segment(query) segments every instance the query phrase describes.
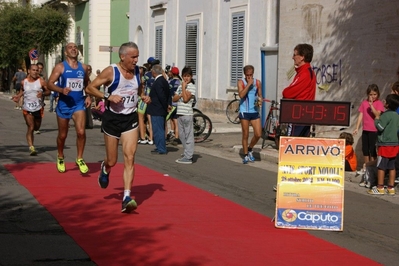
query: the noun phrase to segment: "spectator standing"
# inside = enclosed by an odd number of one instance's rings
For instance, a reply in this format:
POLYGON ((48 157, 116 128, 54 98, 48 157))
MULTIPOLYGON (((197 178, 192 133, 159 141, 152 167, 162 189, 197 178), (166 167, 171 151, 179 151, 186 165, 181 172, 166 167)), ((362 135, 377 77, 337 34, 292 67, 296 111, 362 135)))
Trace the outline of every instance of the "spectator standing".
POLYGON ((165 135, 165 124, 166 116, 168 113, 169 107, 171 104, 171 99, 170 94, 169 85, 167 81, 163 75, 163 69, 159 64, 152 67, 152 75, 154 79, 149 96, 152 102, 147 106, 147 114, 150 115, 151 119, 152 128, 154 137, 154 141, 156 148, 150 152, 157 154, 167 154, 165 135))
MULTIPOLYGON (((20 66, 18 69, 14 76, 12 80, 12 82, 14 82, 15 93, 18 95, 20 93, 21 85, 22 87, 22 82, 27 76, 27 75, 20 66)), ((23 99, 23 94, 22 97, 19 98, 19 102, 16 102, 16 104, 15 109, 20 110, 22 109, 23 99)))
MULTIPOLYGON (((399 183, 399 152, 395 161, 396 175, 395 183, 399 183)), ((391 94, 394 94, 399 95, 399 81, 398 81, 394 83, 391 88, 391 94)), ((398 109, 396 111, 399 115, 399 106, 398 109)), ((399 130, 398 132, 398 140, 399 138, 399 130)))
MULTIPOLYGON (((139 101, 138 111, 139 115, 140 132, 140 136, 139 143, 142 144, 147 144, 152 145, 154 144, 153 139, 153 132, 152 127, 151 116, 147 112, 147 104, 143 101, 139 101), (148 132, 147 138, 145 137, 147 130, 148 132)), ((150 93, 152 85, 154 82, 154 78, 151 70, 153 66, 158 65, 160 61, 150 56, 147 60, 147 72, 143 75, 142 81, 145 86, 141 96, 148 96, 150 93)))
MULTIPOLYGON (((177 122, 177 103, 172 101, 172 106, 173 110, 169 117, 170 117, 170 123, 171 129, 168 133, 167 138, 168 141, 172 141, 175 139, 179 139, 178 127, 177 122)), ((180 70, 176 67, 172 67, 170 71, 167 73, 170 73, 172 77, 169 81, 170 93, 171 98, 173 98, 175 94, 177 89, 181 84, 181 77, 179 76, 180 70)))
POLYGON ((346 140, 345 153, 345 171, 356 171, 357 163, 357 158, 352 146, 354 142, 354 139, 352 134, 347 132, 342 132, 339 136, 340 139, 344 139, 346 140))
POLYGON ((396 157, 399 152, 398 136, 397 133, 399 129, 399 117, 396 111, 399 106, 399 96, 395 94, 389 94, 385 100, 385 104, 386 111, 382 113, 374 107, 372 100, 368 102, 375 117, 374 124, 378 131, 378 140, 377 142, 378 152, 377 169, 378 167, 377 180, 377 186, 372 187, 368 192, 370 194, 377 195, 381 195, 385 194, 394 195, 396 194, 394 186, 395 186, 395 176, 396 178, 395 161, 396 157), (387 189, 384 188, 384 180, 386 171, 390 172, 387 187, 387 189))
POLYGON ((183 156, 175 161, 176 163, 185 164, 192 164, 193 160, 194 148, 194 141, 193 118, 193 104, 195 100, 196 92, 196 88, 194 84, 192 69, 186 66, 182 70, 182 84, 178 88, 173 99, 174 102, 177 102, 178 128, 179 132, 179 136, 183 146, 184 151, 183 156))
POLYGON ((51 93, 49 99, 49 104, 50 104, 49 108, 49 112, 53 112, 55 109, 56 103, 57 105, 58 97, 58 92, 54 91, 51 91, 51 93))
POLYGON ((384 105, 379 99, 380 94, 378 86, 376 84, 372 84, 368 86, 366 91, 367 99, 363 100, 358 110, 359 112, 355 130, 353 131, 353 135, 357 135, 360 125, 362 124, 363 129, 361 138, 362 142, 362 148, 364 163, 362 170, 359 174, 364 174, 365 169, 365 165, 370 161, 376 160, 377 156, 376 145, 378 133, 374 123, 375 115, 371 108, 374 108, 380 115, 384 109, 384 105))
MULTIPOLYGON (((316 90, 316 76, 310 64, 313 58, 313 49, 312 45, 308 44, 299 44, 295 46, 292 58, 294 63, 296 74, 293 80, 290 85, 283 90, 282 93, 284 99, 307 100, 315 100, 316 90)), ((310 126, 306 125, 292 125, 291 136, 297 136, 306 137, 310 136, 310 126)))
POLYGON ((96 77, 96 73, 95 75, 92 71, 92 69, 91 65, 87 65, 87 72, 89 73, 87 73, 89 77, 90 81, 93 81, 96 77))

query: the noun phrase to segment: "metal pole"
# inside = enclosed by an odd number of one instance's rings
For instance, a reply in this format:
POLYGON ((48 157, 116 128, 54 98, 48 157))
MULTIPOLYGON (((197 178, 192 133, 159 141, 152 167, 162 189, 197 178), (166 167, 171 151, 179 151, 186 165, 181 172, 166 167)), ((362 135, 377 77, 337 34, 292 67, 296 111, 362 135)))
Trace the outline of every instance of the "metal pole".
POLYGON ((112 64, 112 48, 113 50, 112 46, 109 47, 110 57, 110 64, 112 64))

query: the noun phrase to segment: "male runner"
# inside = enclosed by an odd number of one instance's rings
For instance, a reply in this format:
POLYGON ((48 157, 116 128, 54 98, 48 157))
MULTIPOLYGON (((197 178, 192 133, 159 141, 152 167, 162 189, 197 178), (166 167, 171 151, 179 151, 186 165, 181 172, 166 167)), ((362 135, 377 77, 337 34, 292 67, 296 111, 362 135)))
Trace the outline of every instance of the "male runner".
POLYGON ((59 98, 56 109, 58 127, 57 146, 58 153, 57 158, 57 170, 61 173, 66 171, 64 160, 64 151, 65 141, 67 137, 70 119, 73 119, 75 126, 77 138, 77 157, 75 162, 78 166, 81 173, 84 174, 90 171, 83 159, 83 154, 86 140, 85 127, 86 122, 85 109, 90 107, 91 103, 90 97, 85 95, 84 89, 90 81, 87 72, 87 65, 78 62, 79 51, 75 43, 68 43, 65 47, 65 61, 57 64, 54 68, 49 78, 48 83, 49 89, 59 93, 59 98))
MULTIPOLYGON (((137 203, 130 196, 132 186, 134 178, 134 163, 135 155, 138 143, 138 117, 137 110, 138 96, 140 95, 142 87, 140 83, 141 79, 139 69, 137 65, 139 54, 138 46, 132 42, 121 44, 119 51, 120 62, 107 67, 96 78, 87 88, 87 92, 96 97, 105 99, 105 110, 102 120, 102 129, 104 136, 106 153, 104 161, 101 164, 100 174, 98 180, 100 187, 106 189, 109 183, 109 175, 112 167, 116 164, 118 157, 118 149, 119 141, 121 142, 124 160, 124 169, 123 173, 124 189, 124 193, 121 212, 126 213, 130 212, 137 208, 137 203), (104 94, 96 88, 105 85, 104 94)), ((149 104, 149 96, 143 96, 142 100, 149 104)))
POLYGON ((20 90, 18 94, 12 97, 14 102, 18 103, 22 95, 24 97, 23 108, 23 114, 27 127, 26 139, 29 146, 30 155, 33 156, 38 154, 34 146, 34 136, 33 132, 39 129, 41 125, 43 114, 43 95, 49 95, 50 91, 47 89, 47 85, 45 81, 39 76, 39 70, 37 64, 31 64, 28 76, 21 83, 20 90))

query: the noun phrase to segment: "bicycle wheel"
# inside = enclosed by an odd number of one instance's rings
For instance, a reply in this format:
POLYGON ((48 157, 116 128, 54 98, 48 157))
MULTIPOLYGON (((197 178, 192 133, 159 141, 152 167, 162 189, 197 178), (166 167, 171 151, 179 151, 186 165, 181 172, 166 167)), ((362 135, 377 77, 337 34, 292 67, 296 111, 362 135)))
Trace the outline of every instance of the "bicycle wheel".
POLYGON ((195 143, 199 143, 205 141, 210 135, 212 131, 212 123, 210 119, 206 115, 197 113, 193 115, 193 123, 194 137, 195 143))
POLYGON ((232 100, 227 106, 226 111, 226 115, 229 121, 234 124, 238 124, 240 123, 239 114, 239 106, 240 100, 238 99, 234 99, 236 100, 232 100))
POLYGON ((194 114, 199 113, 199 114, 203 114, 202 111, 201 111, 198 109, 194 107, 193 110, 194 114))
POLYGON ((268 115, 264 126, 262 129, 262 149, 263 147, 264 149, 266 140, 274 140, 276 144, 276 146, 278 145, 279 137, 278 135, 277 137, 277 127, 278 127, 276 119, 271 116, 273 115, 268 115))

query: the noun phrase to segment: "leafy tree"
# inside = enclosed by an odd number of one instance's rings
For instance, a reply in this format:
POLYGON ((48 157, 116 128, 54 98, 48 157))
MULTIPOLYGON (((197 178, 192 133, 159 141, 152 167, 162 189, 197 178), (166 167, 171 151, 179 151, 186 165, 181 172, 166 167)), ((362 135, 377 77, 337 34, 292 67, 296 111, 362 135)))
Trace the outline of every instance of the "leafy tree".
POLYGON ((2 37, 0 39, 0 67, 4 67, 16 64, 24 59, 32 48, 36 48, 40 54, 47 55, 55 51, 58 45, 66 41, 70 26, 69 15, 60 11, 51 8, 47 6, 42 7, 32 6, 23 6, 13 3, 8 3, 0 2, 0 32, 2 37))

